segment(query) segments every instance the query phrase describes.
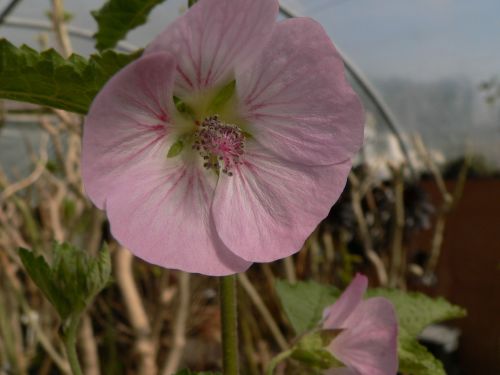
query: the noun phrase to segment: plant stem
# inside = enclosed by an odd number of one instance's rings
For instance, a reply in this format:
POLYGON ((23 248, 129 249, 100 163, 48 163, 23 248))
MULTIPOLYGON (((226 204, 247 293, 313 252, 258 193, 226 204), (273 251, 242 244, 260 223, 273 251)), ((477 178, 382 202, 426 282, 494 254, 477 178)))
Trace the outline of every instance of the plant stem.
POLYGON ((221 315, 222 335, 223 357, 223 375, 238 375, 239 371, 238 366, 238 342, 237 319, 236 275, 220 277, 220 297, 221 315))
POLYGON ((266 375, 273 375, 275 369, 278 364, 287 358, 292 354, 292 349, 282 352, 272 359, 269 365, 267 370, 266 375))
POLYGON ((71 369, 73 375, 83 375, 79 361, 76 349, 76 344, 77 330, 79 325, 80 317, 78 316, 71 316, 69 320, 68 324, 63 333, 63 339, 71 369))

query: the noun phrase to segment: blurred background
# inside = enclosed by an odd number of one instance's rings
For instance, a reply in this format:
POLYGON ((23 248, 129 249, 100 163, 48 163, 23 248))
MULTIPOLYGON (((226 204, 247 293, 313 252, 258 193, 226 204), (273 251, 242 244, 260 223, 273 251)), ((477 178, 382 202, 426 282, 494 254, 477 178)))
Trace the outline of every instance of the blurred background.
MULTIPOLYGON (((444 360, 449 374, 500 374, 500 47, 500 2, 496 0, 287 0, 283 0, 281 18, 310 15, 321 23, 345 57, 348 76, 363 99, 366 110, 366 141, 342 198, 294 260, 292 267, 275 265, 264 267, 263 274, 295 278, 313 278, 343 286, 357 269, 370 274, 374 283, 442 296, 468 310, 467 318, 423 332, 422 341, 444 360)), ((81 194, 78 162, 81 118, 11 101, 0 102, 0 153, 1 181, 0 254, 6 270, 12 260, 9 253, 18 246, 46 246, 53 238, 91 244, 96 249, 109 237, 105 219, 81 194), (40 197, 55 199, 52 203, 40 202, 40 197), (56 223, 51 209, 58 212, 56 223)), ((60 48, 53 30, 50 1, 38 0, 0 0, 0 36, 17 45, 26 44, 36 49, 60 48)), ((126 347, 133 335, 125 317, 119 313, 121 301, 109 309, 102 300, 90 313, 98 350, 106 358, 117 358, 117 351, 126 347), (116 323, 117 332, 111 332, 105 327, 116 323)), ((102 0, 65 0, 65 6, 72 49, 85 57, 94 52, 93 34, 97 27, 89 11, 102 7, 102 0)), ((139 289, 144 291, 145 309, 161 294, 164 305, 177 305, 181 279, 176 273, 157 270, 148 276, 144 263, 134 261, 139 289)), ((153 10, 149 23, 132 31, 118 49, 125 52, 143 47, 163 28, 185 10, 187 1, 168 0, 153 10)), ((189 288, 191 297, 200 303, 193 308, 216 315, 213 292, 202 279, 195 279, 189 288)), ((204 320, 189 322, 188 333, 194 348, 213 339, 215 329, 204 320)), ((175 317, 161 315, 150 324, 159 324, 167 339, 156 348, 159 354, 171 348, 169 321, 175 317)), ((249 337, 254 346, 257 368, 274 349, 261 343, 262 337, 249 337)), ((0 303, 15 312, 17 301, 5 291, 0 303)), ((16 281, 5 271, 0 271, 0 289, 16 281)), ((251 271, 257 288, 266 286, 259 285, 261 266, 254 266, 251 271)), ((111 300, 119 299, 117 288, 111 288, 104 293, 111 300)), ((120 374, 123 369, 102 367, 105 374, 120 374)), ((269 295, 269 309, 280 309, 269 295)), ((42 326, 55 327, 51 318, 42 322, 42 326)), ((58 373, 55 367, 45 364, 50 369, 43 373, 58 373)), ((29 347, 22 339, 16 350, 29 347)))

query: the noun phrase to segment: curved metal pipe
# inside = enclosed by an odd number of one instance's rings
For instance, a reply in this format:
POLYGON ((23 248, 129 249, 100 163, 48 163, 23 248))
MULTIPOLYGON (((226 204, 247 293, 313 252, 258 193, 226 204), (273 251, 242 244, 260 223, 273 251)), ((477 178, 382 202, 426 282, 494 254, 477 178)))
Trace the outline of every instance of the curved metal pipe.
POLYGON ((0 26, 5 19, 14 9, 18 4, 21 1, 19 0, 12 0, 4 9, 0 15, 0 26))

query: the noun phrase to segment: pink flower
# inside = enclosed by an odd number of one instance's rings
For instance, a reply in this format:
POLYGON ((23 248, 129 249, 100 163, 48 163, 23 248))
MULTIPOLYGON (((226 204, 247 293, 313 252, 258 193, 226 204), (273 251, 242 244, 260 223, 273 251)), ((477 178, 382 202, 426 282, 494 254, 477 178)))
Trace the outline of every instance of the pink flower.
POLYGON ((398 331, 397 319, 393 305, 387 299, 380 297, 369 298, 365 300, 362 299, 367 287, 367 278, 359 273, 334 304, 324 310, 323 329, 341 330, 340 334, 332 341, 328 348, 334 357, 342 362, 346 367, 332 369, 327 372, 328 375, 396 375, 398 368, 397 339, 398 331))
POLYGON ((363 115, 360 102, 345 79, 342 60, 321 26, 311 19, 299 18, 276 23, 279 3, 275 0, 201 0, 162 32, 148 47, 141 58, 124 68, 109 81, 94 101, 85 122, 83 142, 83 178, 86 191, 97 207, 106 210, 114 237, 138 256, 156 265, 211 275, 223 275, 244 271, 253 262, 267 262, 288 256, 299 250, 307 237, 327 214, 343 189, 351 166, 351 159, 362 143, 363 115), (183 102, 176 107, 173 97, 183 102))

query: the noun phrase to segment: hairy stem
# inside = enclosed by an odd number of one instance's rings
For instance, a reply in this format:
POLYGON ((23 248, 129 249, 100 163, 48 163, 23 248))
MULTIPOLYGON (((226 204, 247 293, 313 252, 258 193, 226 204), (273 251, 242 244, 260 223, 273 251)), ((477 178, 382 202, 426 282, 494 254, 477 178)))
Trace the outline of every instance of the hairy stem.
POLYGON ((173 346, 169 354, 162 373, 164 375, 170 375, 176 372, 181 361, 185 346, 186 346, 186 336, 187 322, 189 317, 190 299, 190 274, 185 272, 179 272, 179 305, 176 316, 175 325, 173 330, 174 334, 173 341, 173 346))
POLYGON ((237 319, 237 308, 236 285, 236 276, 232 275, 230 276, 220 277, 220 297, 221 315, 222 335, 223 357, 223 375, 238 375, 239 371, 238 361, 238 342, 237 319))
POLYGON ((79 362, 77 353, 76 348, 76 343, 77 331, 79 323, 80 317, 78 316, 72 316, 64 330, 63 335, 63 339, 64 345, 66 349, 68 358, 73 375, 83 375, 83 373, 79 362))

